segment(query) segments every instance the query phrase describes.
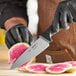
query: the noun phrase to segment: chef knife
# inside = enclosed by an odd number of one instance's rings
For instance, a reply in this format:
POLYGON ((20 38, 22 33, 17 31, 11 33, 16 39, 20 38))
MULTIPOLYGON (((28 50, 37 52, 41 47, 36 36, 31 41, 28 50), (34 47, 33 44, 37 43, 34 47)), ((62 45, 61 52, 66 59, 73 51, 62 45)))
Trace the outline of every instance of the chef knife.
POLYGON ((57 28, 58 28, 60 27, 54 28, 53 28, 52 24, 43 34, 42 32, 42 36, 41 34, 38 39, 24 52, 14 63, 11 67, 10 69, 13 69, 20 66, 21 65, 27 62, 41 53, 48 47, 50 42, 52 42, 51 36, 58 32, 57 30, 56 32, 57 28))

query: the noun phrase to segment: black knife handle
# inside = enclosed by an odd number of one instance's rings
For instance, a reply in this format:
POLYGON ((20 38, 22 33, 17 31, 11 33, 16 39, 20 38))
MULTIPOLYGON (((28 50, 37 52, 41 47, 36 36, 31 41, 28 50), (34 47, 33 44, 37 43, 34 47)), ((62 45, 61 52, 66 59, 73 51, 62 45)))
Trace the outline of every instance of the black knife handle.
POLYGON ((48 40, 49 41, 51 41, 51 37, 52 36, 57 33, 59 31, 57 29, 52 26, 54 25, 51 25, 44 33, 43 32, 41 36, 42 36, 48 40), (50 36, 50 35, 51 35, 51 36, 50 36))

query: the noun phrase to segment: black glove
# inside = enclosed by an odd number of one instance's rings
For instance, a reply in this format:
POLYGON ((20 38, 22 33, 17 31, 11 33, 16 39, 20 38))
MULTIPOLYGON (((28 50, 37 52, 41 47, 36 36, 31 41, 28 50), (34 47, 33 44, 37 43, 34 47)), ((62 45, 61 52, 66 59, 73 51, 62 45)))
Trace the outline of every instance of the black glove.
POLYGON ((15 26, 8 31, 6 33, 5 41, 8 48, 9 48, 13 45, 20 42, 26 42, 30 44, 32 40, 32 36, 25 25, 21 24, 19 24, 15 26))
POLYGON ((55 32, 60 32, 58 31, 62 28, 63 29, 69 29, 68 23, 72 23, 76 22, 76 0, 66 0, 68 1, 64 1, 60 2, 58 6, 57 7, 54 18, 52 25, 52 30, 55 32))

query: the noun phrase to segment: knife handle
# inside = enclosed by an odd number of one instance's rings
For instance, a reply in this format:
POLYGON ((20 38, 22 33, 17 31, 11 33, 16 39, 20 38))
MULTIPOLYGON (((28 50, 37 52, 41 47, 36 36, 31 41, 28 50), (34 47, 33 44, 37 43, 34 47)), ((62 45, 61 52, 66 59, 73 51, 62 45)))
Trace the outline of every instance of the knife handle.
POLYGON ((52 24, 44 33, 43 32, 41 36, 42 36, 48 40, 49 41, 53 40, 51 38, 51 36, 52 36, 58 32, 59 30, 59 29, 55 27, 54 28, 52 24))

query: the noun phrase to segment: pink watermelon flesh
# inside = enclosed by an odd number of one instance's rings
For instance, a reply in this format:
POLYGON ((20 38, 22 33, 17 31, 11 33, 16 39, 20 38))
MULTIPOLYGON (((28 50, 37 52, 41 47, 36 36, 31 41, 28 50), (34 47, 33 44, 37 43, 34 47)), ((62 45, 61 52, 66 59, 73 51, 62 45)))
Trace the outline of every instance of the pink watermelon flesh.
POLYGON ((70 62, 66 62, 72 65, 72 67, 76 67, 76 61, 68 61, 70 62))
POLYGON ((56 64, 51 66, 47 69, 50 71, 55 72, 61 72, 65 70, 63 69, 70 67, 68 64, 56 64))
POLYGON ((48 67, 46 65, 38 64, 34 64, 36 65, 31 65, 27 68, 31 71, 31 70, 35 72, 37 71, 38 72, 46 71, 44 70, 48 67))
MULTIPOLYGON (((9 53, 10 59, 9 60, 9 64, 13 64, 16 60, 28 47, 27 45, 29 44, 24 43, 20 43, 18 44, 17 44, 10 49, 9 53)), ((27 64, 29 63, 29 61, 24 64, 19 67, 22 67, 27 64)))

